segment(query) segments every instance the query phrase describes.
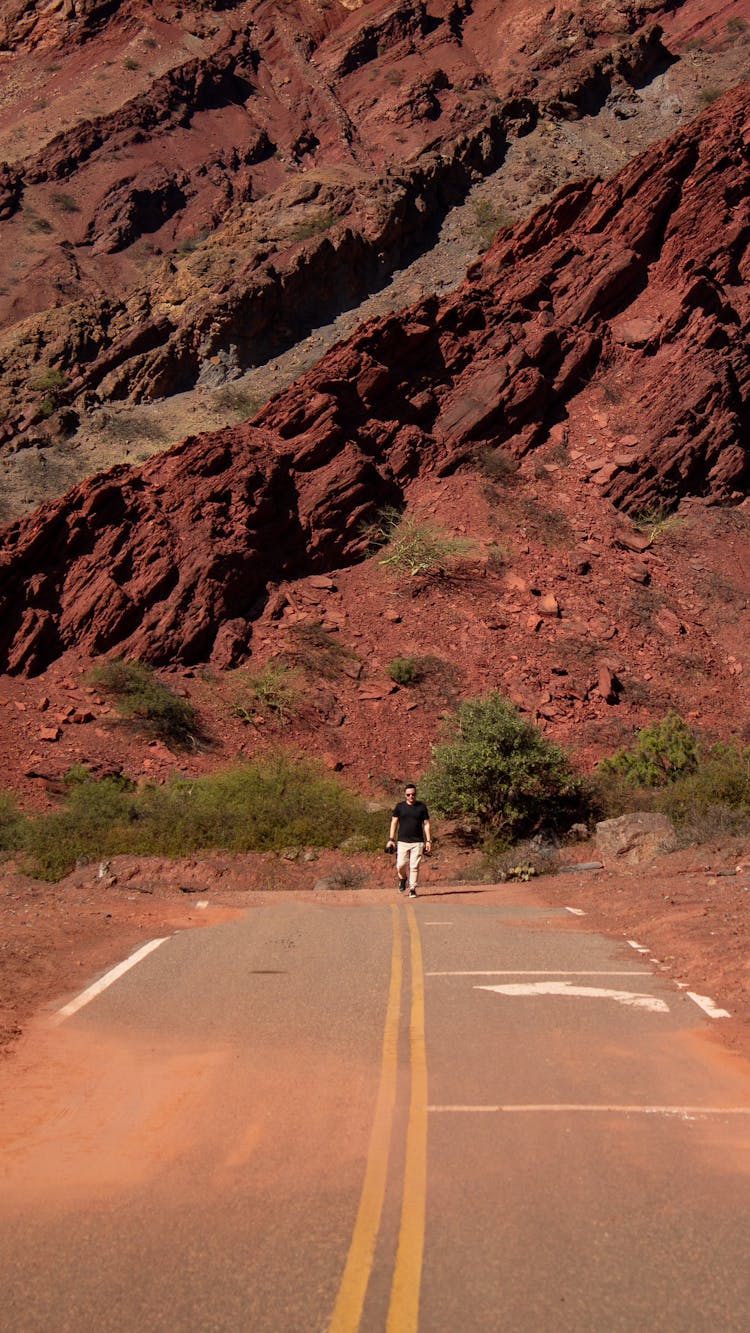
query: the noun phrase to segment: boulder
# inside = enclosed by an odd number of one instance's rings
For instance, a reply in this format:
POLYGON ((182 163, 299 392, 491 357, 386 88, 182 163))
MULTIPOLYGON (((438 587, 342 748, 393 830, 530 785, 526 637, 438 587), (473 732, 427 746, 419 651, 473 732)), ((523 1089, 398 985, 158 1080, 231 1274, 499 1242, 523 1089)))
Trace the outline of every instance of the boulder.
POLYGON ((635 866, 646 864, 652 861, 659 855, 675 850, 677 843, 676 832, 672 821, 662 813, 637 812, 597 823, 595 839, 597 851, 607 866, 622 863, 635 866))

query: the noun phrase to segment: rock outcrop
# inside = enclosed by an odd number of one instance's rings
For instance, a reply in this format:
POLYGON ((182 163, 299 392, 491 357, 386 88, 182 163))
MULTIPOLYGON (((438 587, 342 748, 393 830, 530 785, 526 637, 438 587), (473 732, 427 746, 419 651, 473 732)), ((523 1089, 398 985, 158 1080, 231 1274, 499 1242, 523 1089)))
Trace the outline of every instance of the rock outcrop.
POLYGON ((284 10, 266 0, 214 4, 92 0, 17 2, 6 5, 1 37, 17 77, 0 136, 0 217, 4 230, 0 269, 0 417, 0 448, 9 446, 56 410, 116 398, 142 401, 192 388, 217 354, 244 368, 304 335, 314 318, 329 317, 362 298, 426 242, 451 204, 501 161, 509 143, 546 117, 562 122, 592 112, 617 90, 629 93, 671 62, 656 21, 672 7, 659 1, 540 14, 532 8, 500 36, 491 0, 468 5, 442 0, 428 7, 386 3, 284 10), (39 385, 51 371, 59 378, 53 403, 39 385), (150 327, 147 351, 131 342, 133 328, 150 327), (44 86, 44 96, 33 100, 22 89, 44 86))
MULTIPOLYGON (((0 666, 11 672, 38 672, 70 646, 94 654, 117 649, 158 663, 214 660, 224 665, 241 659, 271 582, 352 562, 362 550, 361 521, 384 503, 400 503, 413 479, 473 467, 479 450, 521 461, 556 440, 572 473, 589 478, 604 506, 660 510, 687 495, 731 503, 748 490, 747 399, 750 378, 748 272, 750 233, 750 89, 727 96, 687 131, 647 154, 608 183, 580 182, 491 249, 456 294, 424 301, 399 317, 373 322, 265 408, 253 424, 194 439, 140 469, 123 468, 93 480, 6 530, 0 551, 0 666), (592 459, 578 424, 596 418, 609 447, 592 459)), ((623 534, 629 580, 648 581, 648 567, 637 565, 638 536, 623 534)), ((612 675, 606 693, 617 695, 612 675)))

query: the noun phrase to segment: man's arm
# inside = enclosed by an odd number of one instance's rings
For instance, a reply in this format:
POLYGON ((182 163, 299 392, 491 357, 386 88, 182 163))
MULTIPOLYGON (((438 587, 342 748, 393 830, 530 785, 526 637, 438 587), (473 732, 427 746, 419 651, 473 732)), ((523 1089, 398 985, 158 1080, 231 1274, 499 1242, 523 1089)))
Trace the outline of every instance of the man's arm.
POLYGON ((431 849, 432 842, 431 841, 431 832, 430 821, 428 817, 423 824, 423 828, 425 847, 431 849))
POLYGON ((394 843, 397 833, 399 821, 397 816, 393 816, 391 819, 388 838, 388 845, 394 843))

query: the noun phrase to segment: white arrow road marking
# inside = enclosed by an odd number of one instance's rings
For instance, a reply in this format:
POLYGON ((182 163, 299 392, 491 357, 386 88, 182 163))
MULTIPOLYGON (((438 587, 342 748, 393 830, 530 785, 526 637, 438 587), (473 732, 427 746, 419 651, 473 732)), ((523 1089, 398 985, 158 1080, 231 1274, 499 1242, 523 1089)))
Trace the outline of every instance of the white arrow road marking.
POLYGON ((648 970, 636 970, 632 969, 612 971, 591 970, 569 970, 555 969, 551 970, 499 969, 489 970, 459 971, 438 971, 428 972, 424 975, 431 977, 497 976, 548 976, 552 977, 569 976, 577 977, 586 976, 653 976, 652 972, 648 970))
POLYGON ((570 996, 586 998, 609 998, 626 1006, 644 1009, 654 1012, 670 1012, 665 1001, 648 995, 596 987, 577 986, 565 981, 496 985, 494 986, 478 986, 474 988, 511 996, 547 995, 570 996))

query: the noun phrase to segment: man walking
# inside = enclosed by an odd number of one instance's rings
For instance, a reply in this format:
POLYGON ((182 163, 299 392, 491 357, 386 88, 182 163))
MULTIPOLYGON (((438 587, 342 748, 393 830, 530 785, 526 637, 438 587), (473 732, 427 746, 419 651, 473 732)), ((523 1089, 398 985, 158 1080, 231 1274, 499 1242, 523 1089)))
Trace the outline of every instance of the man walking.
POLYGON ((431 836, 429 812, 424 802, 417 800, 416 786, 412 782, 405 787, 405 800, 398 802, 392 812, 387 848, 391 849, 396 845, 397 856, 396 863, 399 892, 404 893, 408 885, 410 899, 417 897, 418 868, 424 852, 431 853, 431 836))

